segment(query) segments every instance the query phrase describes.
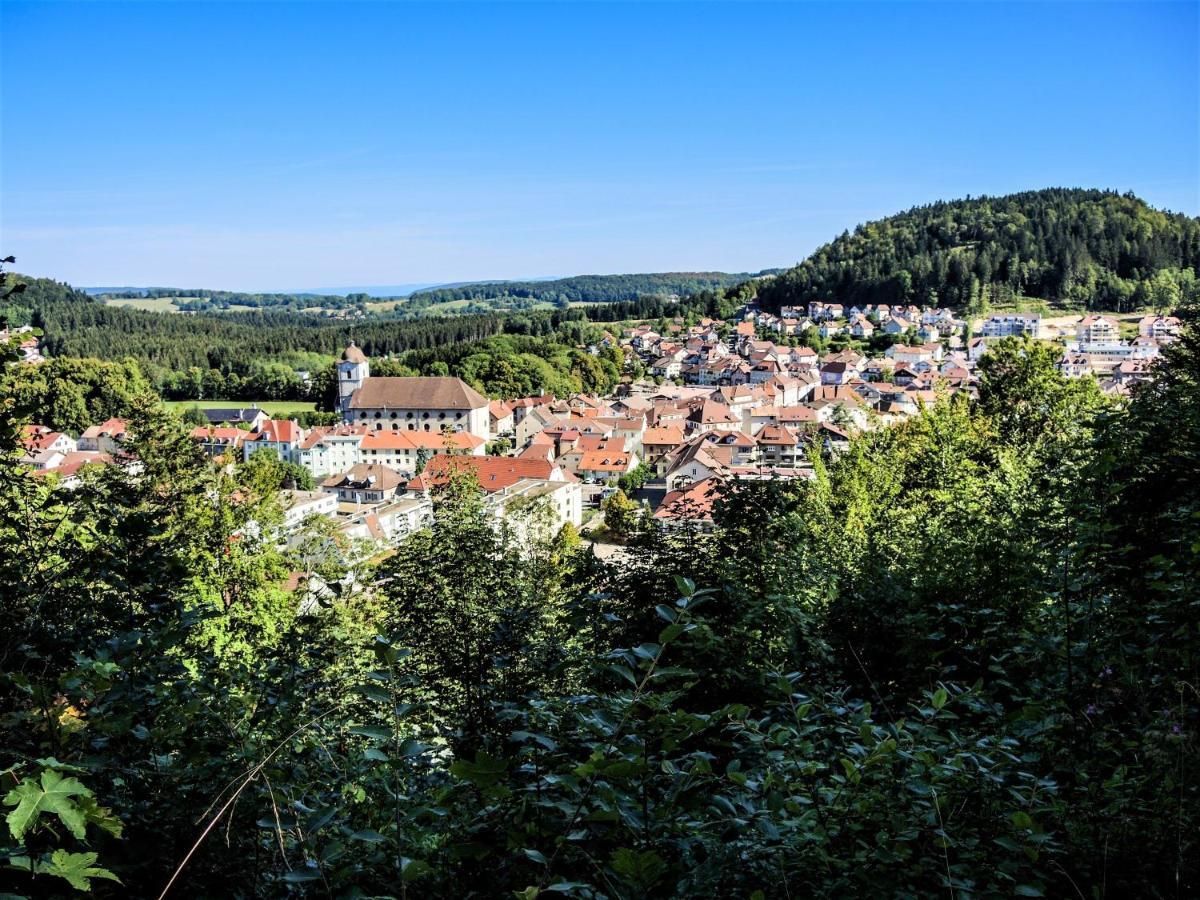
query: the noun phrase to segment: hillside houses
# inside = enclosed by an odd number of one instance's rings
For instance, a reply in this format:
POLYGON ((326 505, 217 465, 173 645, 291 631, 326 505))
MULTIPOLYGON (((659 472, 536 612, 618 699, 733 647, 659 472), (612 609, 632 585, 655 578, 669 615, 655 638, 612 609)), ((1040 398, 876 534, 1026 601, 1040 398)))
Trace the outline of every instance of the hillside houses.
MULTIPOLYGON (((775 339, 764 335, 770 316, 751 309, 736 328, 709 318, 691 326, 678 319, 659 330, 644 325, 625 328, 611 339, 640 357, 660 383, 643 380, 620 387, 616 396, 533 396, 489 400, 456 377, 372 377, 368 358, 352 343, 338 362, 340 424, 305 427, 294 421, 272 419, 256 406, 206 411, 209 423, 191 429, 191 437, 217 464, 228 465, 266 452, 309 473, 318 490, 288 494, 284 529, 294 529, 311 515, 332 519, 340 532, 357 540, 385 543, 422 526, 446 485, 459 475, 475 479, 489 514, 513 527, 515 511, 538 505, 542 525, 582 524, 582 507, 618 485, 649 484, 660 525, 678 524, 684 508, 702 509, 722 482, 737 478, 808 478, 814 458, 833 456, 847 447, 854 433, 896 424, 953 394, 976 392, 978 365, 999 335, 1039 333, 1039 316, 1007 313, 986 320, 983 334, 964 343, 951 340, 965 325, 948 310, 905 306, 846 307, 825 303, 782 311, 775 339), (841 329, 852 338, 823 353, 785 338, 792 324, 841 329)), ((1066 377, 1095 376, 1107 393, 1121 396, 1153 377, 1154 358, 1179 329, 1172 316, 1144 316, 1135 339, 1122 340, 1118 323, 1110 317, 1090 316, 1080 319, 1058 365, 1066 377)), ((91 426, 76 438, 38 425, 25 429, 22 460, 35 473, 59 472, 65 483, 77 483, 85 466, 127 460, 127 423, 115 418, 91 426)))

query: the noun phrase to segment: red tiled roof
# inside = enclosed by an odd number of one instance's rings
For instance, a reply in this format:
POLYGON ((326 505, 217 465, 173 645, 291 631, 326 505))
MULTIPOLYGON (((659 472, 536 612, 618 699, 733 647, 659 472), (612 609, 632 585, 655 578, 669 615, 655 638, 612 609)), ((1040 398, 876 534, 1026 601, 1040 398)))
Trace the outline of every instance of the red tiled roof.
POLYGON ((454 473, 472 472, 479 482, 482 489, 490 493, 510 486, 523 478, 550 480, 556 467, 549 460, 500 457, 452 456, 439 454, 431 459, 422 473, 408 482, 408 490, 424 490, 448 483, 454 473))

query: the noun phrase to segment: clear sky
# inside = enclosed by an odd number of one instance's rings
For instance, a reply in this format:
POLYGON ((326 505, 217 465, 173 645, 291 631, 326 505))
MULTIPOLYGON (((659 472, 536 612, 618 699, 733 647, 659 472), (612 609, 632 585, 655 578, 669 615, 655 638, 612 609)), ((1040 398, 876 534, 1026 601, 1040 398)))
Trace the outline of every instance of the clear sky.
POLYGON ((1 3, 0 8, 0 251, 19 256, 18 270, 87 285, 158 285, 263 290, 619 272, 716 269, 743 271, 792 264, 844 228, 927 201, 1051 186, 1092 186, 1134 191, 1156 206, 1200 214, 1200 23, 1197 3, 944 4, 504 4, 1 3))

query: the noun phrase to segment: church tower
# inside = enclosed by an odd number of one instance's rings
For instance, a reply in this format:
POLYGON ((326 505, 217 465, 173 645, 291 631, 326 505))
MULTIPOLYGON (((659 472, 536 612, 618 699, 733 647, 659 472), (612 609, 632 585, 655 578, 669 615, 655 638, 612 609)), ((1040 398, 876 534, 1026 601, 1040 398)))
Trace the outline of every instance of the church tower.
POLYGON ((350 401, 356 390, 362 386, 370 374, 369 363, 364 353, 352 341, 343 353, 341 360, 338 364, 338 380, 339 408, 344 418, 348 410, 350 401))

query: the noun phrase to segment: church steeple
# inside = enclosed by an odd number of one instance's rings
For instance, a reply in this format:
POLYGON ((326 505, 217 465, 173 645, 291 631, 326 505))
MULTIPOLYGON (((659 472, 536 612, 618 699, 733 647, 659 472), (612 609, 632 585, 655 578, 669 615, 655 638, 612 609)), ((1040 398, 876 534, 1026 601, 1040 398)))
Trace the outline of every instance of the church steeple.
POLYGON ((338 364, 338 379, 339 407, 344 415, 349 408, 349 403, 355 391, 359 389, 370 375, 369 361, 363 352, 352 340, 341 356, 341 360, 338 364))

